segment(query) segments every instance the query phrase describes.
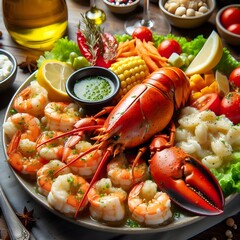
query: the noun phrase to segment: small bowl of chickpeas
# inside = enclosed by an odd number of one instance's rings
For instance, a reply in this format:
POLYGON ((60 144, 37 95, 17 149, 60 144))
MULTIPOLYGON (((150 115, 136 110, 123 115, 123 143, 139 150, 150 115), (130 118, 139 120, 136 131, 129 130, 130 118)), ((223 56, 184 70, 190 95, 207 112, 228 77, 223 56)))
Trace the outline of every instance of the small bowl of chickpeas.
POLYGON ((163 0, 159 0, 159 5, 161 12, 164 16, 169 22, 172 25, 179 28, 193 28, 201 26, 203 24, 208 21, 214 10, 216 6, 215 0, 163 0))

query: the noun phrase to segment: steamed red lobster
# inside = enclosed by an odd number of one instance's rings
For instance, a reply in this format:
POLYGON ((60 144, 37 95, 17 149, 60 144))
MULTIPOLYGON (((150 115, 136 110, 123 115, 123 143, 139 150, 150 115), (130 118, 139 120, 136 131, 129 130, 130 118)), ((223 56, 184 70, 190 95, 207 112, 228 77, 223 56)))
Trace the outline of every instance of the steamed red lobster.
MULTIPOLYGON (((75 160, 97 149, 101 149, 104 154, 95 174, 91 181, 89 189, 101 176, 108 161, 111 156, 115 156, 125 150, 141 146, 139 153, 136 158, 135 165, 150 139, 151 142, 150 147, 151 154, 150 165, 150 171, 153 178, 161 190, 167 192, 172 200, 183 208, 200 215, 216 215, 223 212, 224 198, 220 187, 216 179, 207 168, 202 165, 199 161, 188 155, 179 148, 173 146, 173 142, 174 128, 171 132, 170 137, 159 135, 170 123, 175 111, 186 104, 190 93, 190 88, 188 79, 182 70, 174 67, 164 67, 154 72, 140 84, 131 89, 113 109, 104 122, 100 121, 98 117, 105 113, 105 109, 95 116, 80 120, 83 124, 79 123, 76 129, 64 134, 65 135, 82 133, 86 131, 98 130, 100 133, 94 137, 96 144, 89 150, 79 155, 75 160)), ((80 203, 79 210, 85 201, 88 191, 87 191, 80 203)))

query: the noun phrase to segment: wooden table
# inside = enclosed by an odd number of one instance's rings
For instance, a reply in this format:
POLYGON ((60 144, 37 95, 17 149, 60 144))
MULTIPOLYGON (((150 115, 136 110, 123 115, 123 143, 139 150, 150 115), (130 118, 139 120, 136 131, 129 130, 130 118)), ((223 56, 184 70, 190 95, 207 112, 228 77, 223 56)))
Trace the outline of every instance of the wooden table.
MULTIPOLYGON (((11 52, 16 58, 18 63, 25 62, 26 56, 37 58, 42 54, 42 52, 25 48, 16 44, 10 37, 4 26, 2 18, 2 10, 0 13, 0 31, 2 32, 2 36, 0 39, 0 47, 11 52)), ((68 9, 69 13, 69 22, 68 33, 69 39, 76 40, 76 34, 77 26, 80 17, 80 13, 82 13, 89 9, 89 1, 79 0, 67 0, 68 9)), ((105 31, 112 33, 124 33, 123 26, 125 20, 133 14, 142 14, 142 6, 139 6, 134 13, 129 14, 125 15, 117 15, 110 12, 102 1, 97 1, 98 6, 102 8, 105 12, 108 20, 104 23, 104 27, 105 31)), ((215 236, 218 240, 223 239, 228 239, 225 235, 226 230, 231 230, 233 233, 235 239, 240 239, 240 229, 234 229, 226 225, 225 220, 223 222, 215 226, 196 236, 192 239, 196 240, 207 239, 214 239, 215 236)), ((187 30, 179 29, 173 27, 171 32, 177 35, 188 37, 190 39, 195 37, 199 34, 203 34, 206 38, 214 28, 215 30, 215 13, 214 13, 208 23, 197 29, 191 29, 191 31, 187 30)), ((7 106, 12 96, 17 89, 26 78, 28 75, 24 73, 21 69, 18 69, 18 73, 17 78, 13 86, 9 90, 2 94, 0 94, 0 110, 3 111, 7 106)), ((231 46, 224 43, 235 57, 237 58, 239 57, 240 49, 231 46)), ((152 13, 160 14, 159 5, 151 2, 150 9, 152 13)), ((3 219, 0 219, 1 236, 3 240, 6 235, 6 230, 3 219)), ((235 223, 240 226, 240 214, 233 216, 235 223)), ((2 0, 0 2, 2 6, 2 0)))

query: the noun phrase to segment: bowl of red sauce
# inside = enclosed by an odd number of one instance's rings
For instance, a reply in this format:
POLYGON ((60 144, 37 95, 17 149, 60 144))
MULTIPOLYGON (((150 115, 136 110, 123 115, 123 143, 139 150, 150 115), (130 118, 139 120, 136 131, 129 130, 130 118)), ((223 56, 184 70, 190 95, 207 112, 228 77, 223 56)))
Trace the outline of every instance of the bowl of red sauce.
POLYGON ((112 105, 112 101, 118 92, 120 88, 120 81, 118 77, 114 72, 109 69, 101 67, 93 66, 82 68, 70 75, 66 82, 66 91, 70 98, 77 103, 87 112, 96 112, 100 110, 104 107, 112 105))

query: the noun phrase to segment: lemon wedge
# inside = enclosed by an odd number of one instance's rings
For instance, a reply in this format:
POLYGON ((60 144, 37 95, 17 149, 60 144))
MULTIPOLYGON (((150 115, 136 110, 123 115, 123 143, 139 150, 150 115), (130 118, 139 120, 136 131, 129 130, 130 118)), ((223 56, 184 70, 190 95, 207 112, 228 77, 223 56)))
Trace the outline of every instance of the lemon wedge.
POLYGON ((217 65, 221 58, 223 53, 223 47, 222 42, 218 34, 214 31, 212 31, 212 32, 206 41, 202 48, 190 64, 186 70, 185 73, 190 76, 197 73, 202 74, 207 72, 214 68, 217 65))
POLYGON ((48 91, 49 99, 53 101, 70 101, 70 98, 66 92, 65 88, 65 84, 67 79, 74 71, 74 70, 70 64, 56 60, 45 60, 40 67, 38 71, 36 76, 38 83, 42 86, 48 91))
POLYGON ((219 94, 222 98, 223 97, 228 94, 228 93, 230 90, 229 80, 228 80, 227 76, 223 74, 217 70, 215 74, 215 79, 218 85, 218 88, 219 94))

